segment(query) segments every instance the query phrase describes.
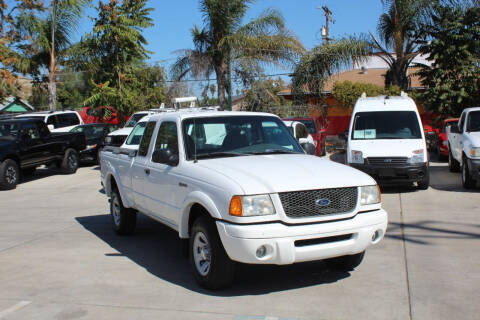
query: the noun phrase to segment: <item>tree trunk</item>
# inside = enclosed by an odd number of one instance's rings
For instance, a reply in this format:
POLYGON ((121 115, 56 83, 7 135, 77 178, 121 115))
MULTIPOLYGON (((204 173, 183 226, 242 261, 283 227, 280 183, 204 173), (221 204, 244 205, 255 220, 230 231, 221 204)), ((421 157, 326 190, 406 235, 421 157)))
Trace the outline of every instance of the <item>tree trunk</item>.
POLYGON ((48 77, 48 100, 49 108, 52 112, 56 110, 56 86, 55 65, 55 59, 53 55, 52 54, 50 61, 50 65, 48 77))
POLYGON ((216 76, 217 80, 217 88, 218 98, 219 104, 222 109, 225 109, 226 105, 226 99, 225 95, 227 86, 227 80, 226 75, 227 71, 227 67, 226 63, 222 63, 220 66, 216 66, 215 69, 216 76))

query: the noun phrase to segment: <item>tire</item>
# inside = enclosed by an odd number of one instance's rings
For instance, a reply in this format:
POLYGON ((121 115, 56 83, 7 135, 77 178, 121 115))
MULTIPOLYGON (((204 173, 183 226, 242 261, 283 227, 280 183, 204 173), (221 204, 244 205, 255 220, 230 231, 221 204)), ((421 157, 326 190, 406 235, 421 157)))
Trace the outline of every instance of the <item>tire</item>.
POLYGON ((97 157, 96 161, 97 165, 101 166, 101 152, 103 148, 99 148, 97 153, 97 157))
POLYGON ((110 214, 112 219, 113 227, 114 231, 119 235, 130 235, 134 232, 136 225, 136 220, 137 214, 135 210, 130 208, 125 208, 122 201, 118 191, 116 189, 112 191, 110 202, 110 214))
POLYGON ((15 189, 19 181, 20 177, 20 172, 17 164, 14 160, 6 159, 1 163, 0 168, 0 190, 10 190, 15 189))
POLYGON ((189 245, 189 259, 195 278, 200 286, 212 290, 224 288, 228 286, 233 282, 235 270, 235 264, 228 256, 222 244, 214 222, 205 216, 201 216, 194 221, 190 234, 189 245))
POLYGON ((429 184, 430 178, 429 170, 427 169, 425 177, 421 180, 417 182, 419 191, 420 190, 427 190, 429 188, 429 184))
POLYGON ((341 271, 350 271, 354 270, 357 266, 359 266, 363 259, 365 254, 365 251, 362 252, 357 254, 337 257, 325 260, 326 265, 332 270, 341 271))
POLYGON ((459 172, 460 170, 460 165, 457 160, 454 159, 452 154, 450 150, 449 152, 448 161, 448 165, 450 172, 459 172))
POLYGON ((78 153, 73 149, 70 148, 65 151, 63 159, 60 166, 62 173, 67 174, 72 174, 76 172, 78 168, 79 164, 79 160, 78 153))
POLYGON ((467 161, 464 159, 463 158, 462 165, 462 169, 461 167, 462 173, 462 184, 465 189, 471 189, 475 188, 476 184, 475 178, 474 180, 472 176, 471 176, 469 167, 468 166, 468 161, 467 161))

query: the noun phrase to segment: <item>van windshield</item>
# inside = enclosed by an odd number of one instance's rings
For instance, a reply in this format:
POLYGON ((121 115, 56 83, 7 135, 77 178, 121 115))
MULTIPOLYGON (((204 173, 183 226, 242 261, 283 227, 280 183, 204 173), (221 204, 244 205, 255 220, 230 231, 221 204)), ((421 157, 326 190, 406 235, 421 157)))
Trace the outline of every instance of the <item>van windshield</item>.
POLYGON ((418 119, 415 112, 411 111, 383 111, 381 112, 360 112, 355 115, 354 124, 351 136, 352 140, 364 140, 387 139, 421 139, 422 137, 418 119))

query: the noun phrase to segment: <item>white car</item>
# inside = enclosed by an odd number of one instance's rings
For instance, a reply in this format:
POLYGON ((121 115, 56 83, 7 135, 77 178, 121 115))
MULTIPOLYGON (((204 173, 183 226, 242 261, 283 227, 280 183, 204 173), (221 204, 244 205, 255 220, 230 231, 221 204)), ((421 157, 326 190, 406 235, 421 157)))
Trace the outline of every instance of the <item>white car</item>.
POLYGON ((465 188, 469 189, 475 187, 477 182, 480 181, 480 107, 468 108, 463 111, 459 120, 458 124, 452 125, 447 132, 447 138, 450 152, 449 155, 449 167, 451 172, 458 171, 461 167, 462 175, 462 183, 465 188))
POLYGON ((105 148, 102 152, 102 180, 110 205, 113 229, 119 234, 130 234, 134 231, 137 211, 145 214, 175 230, 188 248, 188 256, 196 279, 202 286, 213 289, 224 287, 232 281, 236 262, 256 264, 270 264, 285 265, 303 261, 324 260, 332 268, 351 270, 361 263, 366 248, 384 238, 387 226, 387 214, 382 208, 379 188, 371 177, 353 168, 306 154, 278 117, 272 114, 243 112, 173 112, 151 116, 147 123, 138 150, 127 150, 120 148, 105 148))
POLYGON ((402 96, 392 96, 366 97, 365 93, 355 104, 352 115, 349 130, 347 145, 347 163, 351 166, 369 174, 382 184, 388 184, 417 183, 419 189, 428 189, 429 183, 429 168, 427 148, 421 121, 415 102, 402 92, 402 96))
POLYGON ((45 111, 41 112, 36 112, 19 115, 16 117, 27 118, 40 118, 44 121, 51 132, 68 132, 76 126, 84 124, 84 123, 79 114, 75 111, 45 111))

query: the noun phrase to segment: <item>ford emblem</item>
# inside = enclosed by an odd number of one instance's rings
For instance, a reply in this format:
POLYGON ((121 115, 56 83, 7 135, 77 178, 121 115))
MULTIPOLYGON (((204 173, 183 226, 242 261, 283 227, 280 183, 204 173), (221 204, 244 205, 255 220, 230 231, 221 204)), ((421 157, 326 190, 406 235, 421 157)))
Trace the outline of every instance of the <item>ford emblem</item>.
POLYGON ((332 202, 328 199, 317 199, 316 201, 315 199, 315 204, 318 206, 324 207, 329 205, 332 202))

